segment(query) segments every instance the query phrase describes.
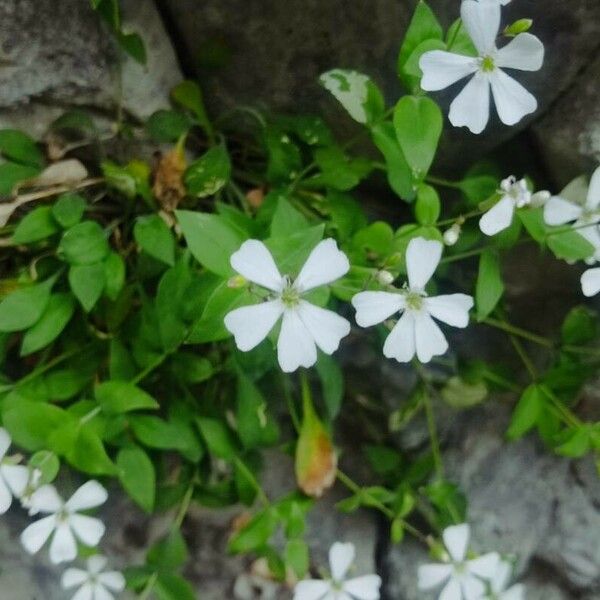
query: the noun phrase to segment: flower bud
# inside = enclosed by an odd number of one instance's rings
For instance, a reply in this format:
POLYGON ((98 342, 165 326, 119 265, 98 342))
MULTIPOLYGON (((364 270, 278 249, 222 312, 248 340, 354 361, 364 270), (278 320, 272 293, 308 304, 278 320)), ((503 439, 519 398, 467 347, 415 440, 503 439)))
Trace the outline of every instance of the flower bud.
POLYGON ((443 239, 444 243, 448 246, 452 246, 456 244, 460 236, 461 231, 461 227, 458 223, 454 223, 450 228, 445 231, 443 235, 443 239))
POLYGON ((551 193, 546 190, 542 190, 533 194, 531 198, 530 205, 533 207, 541 207, 545 205, 547 201, 551 198, 551 193))
POLYGON ((504 29, 503 34, 508 37, 514 37, 529 30, 533 24, 533 20, 528 18, 523 18, 516 21, 504 29))
POLYGON ((377 272, 377 280, 380 284, 384 285, 388 285, 392 284, 395 279, 394 275, 388 271, 384 270, 381 270, 377 272))

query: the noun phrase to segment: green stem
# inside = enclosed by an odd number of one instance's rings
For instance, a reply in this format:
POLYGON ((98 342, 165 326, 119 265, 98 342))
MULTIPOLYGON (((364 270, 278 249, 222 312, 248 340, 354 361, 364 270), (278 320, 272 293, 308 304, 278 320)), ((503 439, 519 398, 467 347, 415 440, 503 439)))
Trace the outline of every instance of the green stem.
POLYGON ((459 19, 458 24, 455 30, 451 39, 448 43, 447 49, 449 52, 452 48, 456 40, 461 29, 463 24, 462 19, 459 19))
POLYGON ((425 182, 453 189, 461 189, 459 182, 452 181, 442 178, 431 175, 427 175, 425 178, 425 182))
POLYGON ((147 582, 144 588, 138 597, 138 600, 147 600, 150 596, 157 581, 158 577, 158 573, 154 572, 150 577, 147 582))
POLYGON ((280 373, 280 378, 283 391, 292 423, 294 428, 297 433, 299 433, 301 426, 301 421, 291 393, 288 385, 289 381, 286 376, 282 373, 280 373))
POLYGON ((165 359, 169 356, 169 353, 164 353, 158 357, 130 381, 133 384, 137 384, 145 378, 149 374, 155 369, 163 363, 165 359))
POLYGON ((481 216, 485 211, 479 210, 475 210, 455 217, 436 222, 436 226, 441 227, 439 226, 451 225, 457 222, 461 223, 470 218, 481 216))
POLYGON ((509 335, 512 344, 528 372, 530 377, 532 381, 536 381, 538 377, 537 371, 533 363, 526 352, 518 338, 513 335, 509 335))
POLYGON ((445 264, 462 260, 477 256, 483 253, 488 248, 479 248, 457 254, 445 257, 440 260, 440 264, 445 264))
POLYGON ((193 495, 195 480, 193 478, 189 485, 185 495, 182 501, 176 517, 173 523, 174 528, 180 529, 184 519, 188 511, 193 495))
POLYGON ((501 320, 496 319, 491 317, 487 317, 480 322, 482 323, 497 328, 509 334, 517 336, 542 346, 549 348, 555 347, 551 340, 523 329, 501 320))
POLYGON ((270 506, 271 503, 267 495, 262 487, 256 478, 241 459, 237 456, 233 459, 236 465, 247 480, 252 486, 255 490, 260 501, 266 507, 270 506))

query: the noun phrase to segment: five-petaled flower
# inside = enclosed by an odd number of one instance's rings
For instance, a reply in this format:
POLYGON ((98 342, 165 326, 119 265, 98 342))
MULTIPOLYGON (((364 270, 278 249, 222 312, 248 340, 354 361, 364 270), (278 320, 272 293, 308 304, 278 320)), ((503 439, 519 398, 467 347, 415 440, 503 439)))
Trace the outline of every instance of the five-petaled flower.
POLYGON ((483 580, 490 580, 496 575, 500 558, 498 554, 494 552, 470 559, 466 558, 470 534, 470 529, 468 523, 447 527, 442 534, 445 547, 448 555, 446 562, 420 566, 418 572, 418 587, 422 590, 432 590, 444 584, 443 588, 439 596, 440 600, 478 600, 486 593, 486 585, 483 580))
POLYGON ((335 542, 330 549, 329 556, 331 578, 327 580, 303 580, 296 584, 294 595, 294 600, 379 600, 380 594, 381 578, 375 574, 360 576, 355 578, 347 579, 347 575, 355 557, 355 549, 354 544, 335 542))
POLYGON ((529 189, 525 179, 517 180, 514 176, 510 176, 502 181, 498 191, 501 195, 501 199, 485 213, 481 218, 479 224, 481 231, 488 236, 492 236, 507 228, 511 225, 514 215, 516 209, 528 206, 534 207, 543 205, 550 197, 549 191, 541 191, 532 193, 529 189))
MULTIPOLYGON (((592 176, 584 198, 566 198, 561 195, 553 196, 544 206, 544 220, 549 225, 562 225, 574 221, 573 226, 596 250, 593 257, 586 261, 592 263, 600 259, 600 233, 599 229, 600 217, 600 167, 598 167, 592 176)), ((575 190, 574 195, 578 196, 579 187, 576 180, 565 189, 562 194, 571 196, 571 190, 575 190)))
POLYGON ((6 456, 11 443, 11 439, 9 433, 4 429, 0 427, 0 514, 6 513, 11 506, 13 497, 20 498, 26 489, 29 478, 29 470, 26 466, 19 465, 6 456))
POLYGON ((416 355, 421 362, 429 362, 431 358, 445 353, 449 347, 446 338, 432 317, 455 327, 465 328, 469 321, 469 311, 473 306, 473 297, 461 293, 432 297, 428 297, 425 291, 425 287, 439 264, 443 247, 440 242, 421 238, 414 238, 409 242, 406 253, 406 265, 408 277, 408 286, 392 291, 367 291, 356 294, 352 299, 352 303, 356 310, 356 322, 364 328, 383 322, 397 312, 401 311, 402 315, 389 334, 384 344, 383 353, 387 358, 394 358, 400 362, 408 362, 416 355))
POLYGON ((87 559, 87 570, 74 568, 70 568, 65 571, 61 579, 61 584, 64 589, 69 589, 75 587, 79 588, 71 600, 114 600, 113 592, 117 593, 122 592, 125 588, 125 578, 119 571, 104 571, 108 560, 104 556, 98 555, 94 555, 87 559))
POLYGON ((505 46, 498 50, 496 42, 500 27, 501 7, 498 2, 487 0, 464 0, 461 5, 462 21, 478 52, 477 58, 440 50, 427 51, 421 56, 419 64, 423 74, 421 86, 425 91, 436 91, 444 89, 469 75, 474 75, 450 105, 449 120, 455 126, 466 126, 476 135, 484 130, 489 120, 491 88, 497 112, 502 122, 507 125, 513 125, 537 109, 537 102, 534 96, 519 83, 504 72, 504 68, 535 72, 542 67, 544 56, 544 46, 536 36, 528 33, 519 34, 505 46))
POLYGON ((501 560, 498 564, 496 571, 489 580, 489 590, 482 600, 525 600, 525 587, 521 584, 516 584, 508 587, 511 579, 512 571, 512 566, 508 562, 501 560))
POLYGON ((293 372, 301 366, 308 367, 314 365, 317 359, 317 347, 327 354, 332 354, 338 347, 341 339, 350 333, 350 323, 335 313, 312 304, 301 298, 305 293, 316 288, 333 282, 348 272, 350 265, 345 254, 339 250, 333 238, 322 241, 313 249, 297 277, 293 279, 287 275, 281 275, 271 254, 263 242, 256 240, 247 240, 231 257, 230 261, 233 268, 246 279, 267 289, 272 293, 269 299, 261 303, 235 309, 227 314, 224 321, 226 327, 234 336, 238 348, 243 351, 249 351, 258 345, 269 333, 282 316, 282 321, 277 346, 278 360, 283 372, 293 372))
POLYGON ((97 482, 92 480, 85 483, 65 503, 52 485, 44 485, 33 493, 29 501, 32 511, 49 514, 26 527, 21 536, 21 541, 26 550, 31 554, 37 553, 52 535, 52 541, 50 547, 50 561, 55 564, 74 560, 77 555, 77 545, 76 538, 86 545, 92 547, 97 546, 105 531, 105 527, 101 520, 79 513, 83 511, 97 507, 104 503, 108 497, 105 488, 97 482))

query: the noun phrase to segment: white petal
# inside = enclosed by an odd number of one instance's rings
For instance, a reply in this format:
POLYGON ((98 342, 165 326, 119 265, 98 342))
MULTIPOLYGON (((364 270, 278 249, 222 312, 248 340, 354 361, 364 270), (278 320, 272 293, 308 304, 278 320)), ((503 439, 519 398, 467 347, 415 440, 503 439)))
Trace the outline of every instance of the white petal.
POLYGON ((424 312, 415 313, 415 343, 417 356, 420 362, 425 363, 430 361, 433 356, 438 356, 444 354, 448 348, 448 344, 444 335, 438 326, 428 314, 424 312))
POLYGON ((499 201, 482 216, 479 222, 479 226, 481 230, 485 235, 492 236, 507 228, 511 225, 513 219, 515 208, 513 200, 508 196, 503 196, 499 201))
POLYGON ((331 283, 338 279, 347 273, 350 267, 348 259, 344 253, 338 249, 336 241, 332 239, 325 239, 320 242, 312 251, 297 277, 295 281, 295 287, 302 293, 319 286, 331 283))
POLYGON ((283 282, 282 277, 270 252, 263 242, 256 240, 247 240, 241 246, 230 258, 230 263, 233 269, 248 280, 273 291, 281 291, 283 282))
POLYGON ((2 460, 11 444, 11 439, 10 435, 6 429, 0 427, 0 460, 2 460))
POLYGON ((350 301, 356 310, 356 321, 359 326, 366 327, 374 325, 382 322, 397 312, 405 308, 406 304, 405 298, 402 294, 398 293, 375 291, 358 292, 350 301))
POLYGON ((71 497, 66 504, 67 509, 71 512, 85 510, 99 506, 107 501, 108 495, 106 490, 101 484, 94 480, 91 480, 82 485, 71 497))
POLYGON ((54 515, 50 515, 35 522, 28 526, 22 533, 20 538, 23 546, 29 554, 34 554, 38 552, 46 542, 56 526, 56 519, 54 515))
POLYGON ((105 527, 103 523, 100 519, 79 514, 71 514, 68 519, 69 524, 75 534, 85 545, 94 547, 97 546, 105 531, 105 527))
POLYGON ((429 590, 437 587, 450 577, 453 571, 453 566, 450 564, 441 564, 429 564, 418 567, 418 588, 421 590, 429 590))
POLYGON ((592 268, 594 269, 589 269, 584 272, 581 277, 581 281, 582 291, 585 296, 588 297, 594 296, 600 292, 600 268, 592 268))
POLYGON ((320 580, 304 580, 296 583, 294 594, 294 600, 322 600, 327 593, 331 590, 331 584, 328 582, 320 580))
POLYGON ((492 552, 467 561, 468 571, 473 574, 481 578, 489 580, 493 578, 498 568, 500 562, 500 558, 499 554, 495 552, 492 552))
POLYGON ((88 582, 83 585, 74 595, 71 600, 95 600, 93 597, 93 585, 88 582))
POLYGON ((475 577, 467 575, 463 575, 461 578, 461 586, 464 600, 480 600, 482 599, 486 589, 485 584, 480 580, 475 577))
POLYGON ((510 579, 512 572, 512 566, 508 562, 504 561, 500 561, 497 566, 496 570, 493 575, 490 579, 491 590, 497 594, 505 590, 510 579))
POLYGON ((498 51, 494 61, 496 66, 503 68, 509 68, 527 71, 538 71, 542 66, 544 58, 544 45, 536 36, 529 33, 521 33, 505 46, 498 51))
POLYGON ((96 554, 87 559, 87 564, 88 572, 94 574, 98 574, 103 571, 107 564, 107 558, 102 555, 96 554))
POLYGON ((280 366, 284 372, 292 372, 302 366, 307 368, 315 364, 317 357, 317 353, 315 343, 313 338, 302 321, 297 310, 286 310, 283 315, 282 323, 277 345, 278 355, 278 359, 280 366))
POLYGON ((464 0, 461 5, 461 14, 465 27, 478 51, 481 56, 489 54, 495 50, 495 42, 500 26, 501 11, 499 3, 493 2, 478 2, 474 0, 464 0))
POLYGON ((323 352, 330 355, 338 349, 341 339, 349 334, 351 327, 348 321, 331 310, 327 310, 316 306, 305 301, 301 301, 298 310, 300 318, 318 346, 323 352))
POLYGON ((457 579, 452 578, 448 582, 443 589, 439 596, 438 600, 463 600, 462 593, 461 585, 457 579))
POLYGON ((336 542, 331 547, 329 551, 329 561, 332 578, 338 582, 343 580, 355 557, 355 546, 351 543, 344 543, 336 542))
POLYGON ((415 354, 416 349, 415 344, 415 329, 414 314, 409 311, 405 311, 400 318, 386 339, 383 348, 383 353, 385 357, 395 359, 399 362, 407 362, 411 361, 415 354))
POLYGON ((89 577, 89 573, 81 569, 73 568, 69 568, 64 571, 61 580, 61 586, 66 589, 73 587, 82 585, 89 577))
POLYGON ((114 596, 102 585, 100 583, 96 583, 94 589, 94 600, 114 600, 114 596))
POLYGON ((6 513, 9 509, 12 503, 12 494, 2 477, 0 477, 0 515, 6 513))
POLYGON ((122 573, 115 571, 110 571, 98 575, 98 581, 108 588, 118 592, 124 590, 126 585, 126 581, 122 573))
POLYGON ((234 335, 235 341, 238 348, 243 351, 248 351, 257 346, 260 342, 266 338, 283 312, 283 305, 280 299, 273 300, 254 305, 241 307, 230 312, 225 316, 224 323, 228 331, 234 335))
POLYGON ((354 578, 345 582, 342 587, 343 591, 349 594, 352 598, 356 598, 358 600, 379 600, 380 596, 380 589, 382 582, 381 578, 377 575, 372 574, 354 578))
POLYGON ((50 485, 44 485, 37 489, 31 496, 30 503, 31 509, 37 512, 54 513, 59 511, 63 506, 63 501, 54 486, 50 485))
POLYGON ((583 222, 579 220, 574 223, 573 227, 576 228, 577 233, 583 237, 595 247, 593 248, 600 249, 600 238, 599 225, 595 222, 583 222))
POLYGON ((475 72, 478 68, 478 63, 476 58, 439 50, 432 50, 424 53, 420 58, 419 65, 423 73, 421 84, 422 89, 428 91, 435 91, 444 89, 463 78, 475 72))
POLYGON ((586 207, 592 210, 597 209, 600 205, 600 166, 594 172, 591 178, 587 195, 586 203, 586 207))
POLYGON ((516 584, 501 594, 499 596, 499 600, 525 600, 525 586, 521 584, 516 584))
POLYGON ((435 318, 452 326, 463 328, 467 326, 469 322, 469 312, 473 307, 474 303, 472 297, 465 294, 451 294, 425 298, 424 305, 429 314, 435 318))
POLYGON ((0 467, 0 474, 15 497, 20 497, 24 492, 29 481, 29 470, 27 467, 20 465, 12 465, 6 464, 1 466, 0 467))
POLYGON ((424 237, 414 238, 409 242, 406 253, 406 265, 410 290, 422 290, 430 279, 435 271, 441 258, 443 247, 441 242, 434 240, 427 240, 424 237))
POLYGON ((545 205, 543 214, 545 223, 549 225, 562 225, 575 220, 582 214, 582 207, 579 206, 559 196, 552 196, 545 205))
POLYGON ((62 562, 69 562, 74 560, 77 556, 77 545, 71 529, 67 523, 60 523, 57 527, 51 542, 49 555, 50 559, 53 564, 58 564, 62 562))
POLYGON ((499 69, 495 69, 490 75, 490 82, 496 108, 501 121, 507 125, 513 125, 517 123, 526 115, 535 112, 538 106, 536 98, 514 79, 499 69))
POLYGON ((481 133, 485 128, 489 120, 490 105, 489 91, 489 80, 488 76, 478 71, 453 101, 450 106, 449 117, 450 122, 456 127, 466 126, 472 133, 477 134, 481 133))
POLYGON ((468 545, 470 536, 470 528, 468 524, 461 524, 448 527, 442 532, 444 543, 449 554, 453 561, 458 562, 463 561, 466 555, 468 545))

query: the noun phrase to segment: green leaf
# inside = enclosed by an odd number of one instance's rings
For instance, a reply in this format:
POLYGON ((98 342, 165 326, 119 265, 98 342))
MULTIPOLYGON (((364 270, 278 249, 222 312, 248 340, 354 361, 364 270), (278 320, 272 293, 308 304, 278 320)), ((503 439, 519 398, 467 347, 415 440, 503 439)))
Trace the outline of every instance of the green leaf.
POLYGON ((439 22, 434 14, 425 2, 419 0, 406 33, 398 56, 397 65, 397 71, 398 75, 408 90, 412 91, 419 88, 419 79, 405 71, 406 64, 419 45, 428 40, 443 40, 443 31, 439 22))
POLYGON ((67 193, 60 196, 52 208, 52 214, 54 218, 63 228, 68 229, 79 223, 84 213, 86 206, 86 200, 81 196, 74 193, 67 193))
POLYGON ((229 542, 228 548, 229 552, 236 554, 247 553, 265 546, 276 529, 277 521, 276 516, 273 510, 267 509, 256 514, 247 525, 233 535, 229 542))
POLYGON ((50 291, 55 279, 53 278, 42 283, 28 286, 20 288, 11 293, 0 302, 0 332, 8 332, 21 331, 29 328, 35 324, 40 318, 45 310, 50 298, 50 291))
POLYGON ((174 101, 192 112, 200 125, 210 137, 213 133, 212 126, 208 118, 204 104, 201 90, 197 83, 187 80, 174 87, 171 92, 171 96, 174 101))
POLYGON ((197 417, 196 422, 210 452, 217 457, 229 460, 235 457, 236 451, 236 446, 230 431, 224 422, 214 418, 204 417, 197 417))
POLYGON ((323 397, 328 416, 331 420, 335 419, 338 414, 341 407, 344 391, 344 379, 342 371, 338 361, 323 353, 320 353, 316 365, 316 370, 321 381, 323 397))
POLYGON ((12 242, 17 245, 35 242, 47 238, 60 230, 57 224, 53 217, 51 208, 47 206, 43 206, 35 209, 25 216, 18 224, 13 235, 12 242))
POLYGON ((103 263, 96 263, 96 264, 73 266, 69 270, 68 278, 70 286, 73 293, 77 298, 86 312, 90 312, 101 296, 105 286, 106 281, 105 268, 103 263))
POLYGON ((100 225, 94 221, 84 221, 73 226, 64 233, 58 248, 59 253, 61 253, 66 261, 72 265, 88 265, 99 262, 105 258, 109 251, 109 246, 104 231, 100 225))
POLYGON ((427 173, 433 161, 442 129, 443 121, 441 110, 434 101, 427 97, 405 96, 399 100, 394 110, 394 126, 399 143, 405 158, 413 171, 413 176, 417 179, 422 179, 427 173))
POLYGON ((555 448, 556 453, 565 456, 573 458, 581 458, 590 451, 591 445, 591 428, 585 425, 568 431, 568 439, 564 442, 555 448))
POLYGON ((119 478, 123 487, 132 499, 144 510, 149 513, 153 510, 155 498, 156 477, 153 463, 142 449, 136 446, 130 446, 120 450, 117 456, 117 467, 119 471, 119 478))
POLYGON ((478 52, 472 41, 464 24, 461 18, 457 18, 448 29, 446 36, 447 50, 457 54, 476 57, 478 56, 478 52))
POLYGON ((21 131, 10 129, 0 130, 0 153, 6 158, 27 166, 38 168, 44 166, 44 159, 34 140, 21 131))
POLYGON ((11 195, 18 183, 28 180, 37 176, 40 172, 39 168, 6 161, 5 163, 0 164, 0 195, 11 195))
POLYGON ((352 70, 334 69, 321 75, 319 81, 338 101, 353 119, 362 124, 372 123, 383 115, 385 108, 384 100, 379 88, 365 75, 352 70))
POLYGON ((306 575, 309 565, 309 552, 308 547, 305 541, 301 539, 291 539, 286 544, 284 554, 286 563, 294 572, 297 577, 301 579, 306 575))
POLYGON ((146 392, 134 384, 123 381, 107 381, 98 385, 95 389, 95 396, 104 411, 110 414, 118 414, 136 410, 153 409, 159 408, 158 403, 146 392))
POLYGON ((172 267, 175 260, 175 242, 172 232, 161 217, 157 215, 148 215, 137 218, 134 228, 134 236, 137 243, 141 249, 154 258, 172 267))
POLYGON ((154 592, 159 600, 196 600, 197 598, 193 588, 189 582, 179 575, 168 573, 160 573, 154 587, 154 592))
POLYGON ((460 409, 465 408, 469 408, 483 402, 486 398, 488 394, 487 386, 484 381, 472 382, 468 382, 457 376, 454 376, 449 378, 442 390, 441 395, 445 402, 454 408, 460 409))
POLYGON ((399 144, 393 124, 387 121, 374 125, 371 130, 372 140, 384 157, 386 165, 386 173, 389 185, 396 194, 406 201, 413 201, 415 194, 411 170, 399 144))
POLYGON ((60 462, 56 454, 47 450, 40 450, 31 456, 28 463, 30 467, 36 469, 41 473, 40 484, 44 485, 52 482, 58 474, 60 467, 60 462))
POLYGON ((104 290, 107 297, 111 300, 116 301, 124 286, 126 274, 126 267, 125 262, 120 254, 111 251, 104 261, 104 267, 105 285, 104 290))
POLYGON ((418 186, 417 199, 415 206, 415 216, 418 222, 422 225, 435 225, 439 217, 441 209, 440 199, 436 190, 429 185, 422 183, 418 186))
POLYGON ((302 157, 299 149, 297 145, 293 143, 289 136, 276 126, 270 125, 263 130, 263 138, 268 154, 268 160, 266 176, 268 181, 274 183, 287 183, 295 178, 301 169, 302 165, 302 157))
POLYGON ((213 195, 226 185, 230 178, 231 172, 231 165, 228 153, 224 145, 220 145, 211 148, 202 156, 197 160, 190 164, 184 174, 184 180, 186 187, 190 194, 199 197, 205 197, 213 195))
POLYGON ((372 165, 370 161, 364 158, 354 158, 346 155, 340 147, 336 146, 324 148, 318 148, 314 155, 316 163, 321 170, 321 174, 313 179, 319 183, 337 190, 345 191, 349 190, 357 186, 372 170, 372 165))
POLYGON ((297 274, 314 248, 323 237, 324 231, 324 224, 319 224, 308 229, 295 233, 284 238, 271 238, 264 241, 266 245, 272 253, 281 273, 290 274, 297 274))
POLYGON ((545 407, 545 397, 543 392, 538 385, 532 384, 526 388, 522 395, 513 412, 510 425, 507 431, 507 437, 512 440, 518 439, 531 429, 536 425, 545 407))
POLYGON ((504 292, 504 287, 500 267, 500 262, 498 254, 492 250, 487 250, 482 253, 479 263, 479 271, 476 285, 475 298, 477 318, 480 321, 486 318, 496 307, 504 292))
POLYGON ((172 369, 176 377, 187 383, 195 384, 200 383, 209 379, 215 374, 215 368, 209 359, 190 352, 180 351, 173 355, 172 369))
POLYGON ((146 562, 150 565, 161 571, 171 571, 179 569, 185 564, 188 559, 188 551, 186 543, 179 528, 173 528, 166 536, 154 544, 148 552, 146 562))
POLYGON ((150 116, 145 125, 146 130, 151 138, 155 141, 162 143, 175 142, 190 129, 192 124, 189 119, 185 114, 171 110, 158 110, 150 116))
POLYGON ((535 208, 524 208, 517 211, 517 215, 530 236, 536 241, 544 245, 546 241, 546 226, 543 217, 543 207, 537 207, 535 208))
POLYGON ((145 65, 147 60, 147 54, 143 38, 137 33, 126 33, 120 31, 115 34, 119 44, 119 45, 123 50, 137 62, 142 65, 145 65))
POLYGON ((64 293, 59 293, 51 296, 41 317, 26 333, 23 339, 21 347, 21 356, 26 356, 48 345, 58 337, 72 317, 75 307, 75 303, 73 298, 70 294, 64 293))
POLYGON ((420 90, 420 82, 423 74, 420 65, 420 59, 424 53, 435 50, 446 50, 446 45, 444 41, 437 39, 427 39, 420 43, 411 54, 405 64, 403 69, 404 79, 412 82, 412 89, 415 94, 420 90))
POLYGON ((546 240, 549 248, 557 258, 567 260, 582 260, 588 258, 593 255, 595 250, 592 244, 575 230, 569 230, 558 233, 551 231, 547 234, 546 240))
POLYGON ((465 194, 470 206, 477 206, 496 194, 498 186, 498 182, 497 178, 489 175, 475 175, 464 179, 458 182, 459 189, 465 194))
POLYGON ((592 341, 597 338, 600 333, 600 325, 597 313, 586 306, 576 306, 566 316, 561 328, 561 337, 564 344, 581 345, 592 341))
POLYGON ((268 407, 265 399, 259 390, 249 378, 239 372, 238 377, 236 410, 238 435, 246 449, 252 449, 262 446, 274 445, 278 438, 278 428, 276 424, 268 415, 268 407))
POLYGON ((238 250, 245 238, 239 231, 235 229, 220 216, 204 213, 180 210, 175 213, 188 246, 193 256, 205 267, 210 271, 227 278, 231 277, 233 270, 229 262, 231 254, 238 250))
POLYGON ((289 201, 282 195, 278 199, 276 209, 271 224, 270 232, 272 237, 284 237, 310 227, 306 217, 291 205, 289 201))

